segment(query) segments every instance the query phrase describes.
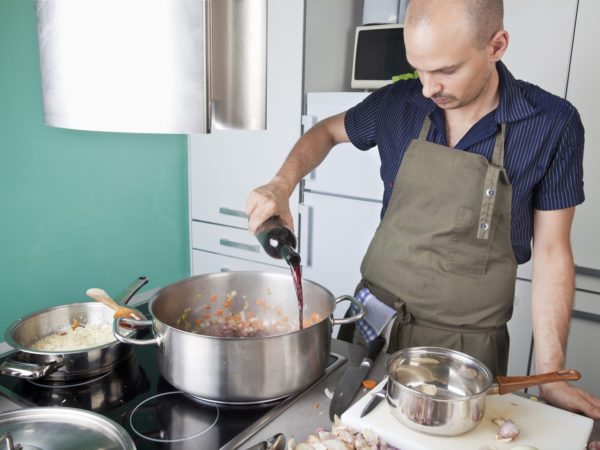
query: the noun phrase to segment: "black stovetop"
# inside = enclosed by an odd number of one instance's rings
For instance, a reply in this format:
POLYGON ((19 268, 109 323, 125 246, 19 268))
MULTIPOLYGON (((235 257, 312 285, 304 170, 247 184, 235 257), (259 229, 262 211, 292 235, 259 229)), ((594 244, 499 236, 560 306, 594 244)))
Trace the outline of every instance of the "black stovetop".
MULTIPOLYGON (((257 405, 232 406, 204 403, 178 390, 159 375, 155 346, 136 346, 132 355, 108 373, 88 380, 80 380, 61 383, 23 380, 15 377, 0 375, 0 384, 20 397, 38 406, 60 406, 81 408, 99 413, 118 423, 129 433, 138 449, 231 449, 239 446, 291 405, 302 393, 296 394, 279 401, 257 405)), ((325 377, 347 359, 343 356, 331 353, 325 377)), ((146 315, 147 305, 137 305, 146 315)))

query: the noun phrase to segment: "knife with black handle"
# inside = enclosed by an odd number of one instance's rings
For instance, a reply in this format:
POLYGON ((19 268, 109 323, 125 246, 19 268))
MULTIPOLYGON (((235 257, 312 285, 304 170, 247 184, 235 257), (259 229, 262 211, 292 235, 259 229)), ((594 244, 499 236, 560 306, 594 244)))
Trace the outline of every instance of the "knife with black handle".
POLYGON ((356 394, 360 389, 362 384, 369 372, 374 361, 377 357, 385 344, 385 338, 379 336, 372 341, 369 345, 367 353, 362 360, 358 367, 348 367, 339 380, 336 386, 335 392, 330 405, 329 415, 332 422, 335 415, 340 416, 351 404, 356 394))
POLYGON ((365 416, 375 409, 375 408, 382 400, 386 398, 387 394, 387 385, 388 381, 386 381, 382 388, 372 395, 372 397, 361 413, 360 418, 365 416))

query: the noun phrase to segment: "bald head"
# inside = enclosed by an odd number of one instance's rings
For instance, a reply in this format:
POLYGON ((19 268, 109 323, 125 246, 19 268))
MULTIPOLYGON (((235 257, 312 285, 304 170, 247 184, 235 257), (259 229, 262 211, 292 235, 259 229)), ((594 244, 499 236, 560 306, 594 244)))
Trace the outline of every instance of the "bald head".
POLYGON ((494 34, 503 28, 503 0, 410 0, 406 14, 405 27, 417 27, 421 25, 430 25, 446 15, 449 8, 464 15, 465 21, 472 31, 475 45, 479 48, 483 48, 494 34))

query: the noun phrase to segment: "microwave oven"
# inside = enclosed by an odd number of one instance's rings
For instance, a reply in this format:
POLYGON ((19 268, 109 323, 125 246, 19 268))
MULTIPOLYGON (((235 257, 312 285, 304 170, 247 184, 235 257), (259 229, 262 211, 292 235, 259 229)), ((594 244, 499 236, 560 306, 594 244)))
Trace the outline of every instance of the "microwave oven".
POLYGON ((404 42, 404 24, 382 24, 380 25, 366 25, 356 27, 353 62, 351 80, 351 89, 376 89, 393 82, 393 78, 399 76, 412 77, 414 70, 407 61, 404 42))

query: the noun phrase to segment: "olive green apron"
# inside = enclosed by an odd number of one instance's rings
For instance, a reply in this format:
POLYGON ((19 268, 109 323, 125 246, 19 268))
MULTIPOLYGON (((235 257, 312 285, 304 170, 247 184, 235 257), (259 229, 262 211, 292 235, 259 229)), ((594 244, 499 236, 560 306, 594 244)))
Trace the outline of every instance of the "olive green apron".
POLYGON ((363 279, 358 289, 367 286, 375 296, 398 312, 391 333, 388 351, 417 346, 439 346, 463 351, 482 361, 496 375, 506 374, 509 340, 506 324, 512 314, 517 265, 510 239, 511 203, 511 185, 503 167, 505 124, 498 128, 491 163, 484 156, 425 141, 432 122, 427 117, 418 138, 409 145, 398 171, 389 205, 363 260, 361 267, 363 279))

